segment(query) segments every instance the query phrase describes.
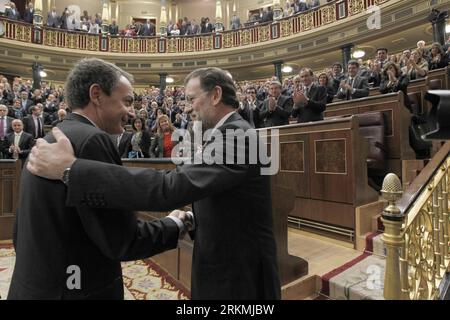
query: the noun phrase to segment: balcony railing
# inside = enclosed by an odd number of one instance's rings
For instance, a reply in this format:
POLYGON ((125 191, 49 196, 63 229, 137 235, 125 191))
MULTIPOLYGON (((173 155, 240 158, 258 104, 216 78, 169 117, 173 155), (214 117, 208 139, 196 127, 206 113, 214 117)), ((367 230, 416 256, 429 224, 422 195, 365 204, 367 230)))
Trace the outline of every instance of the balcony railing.
POLYGON ((240 48, 281 38, 285 38, 324 26, 354 16, 363 12, 373 5, 379 5, 391 0, 336 0, 320 7, 267 24, 261 24, 249 27, 221 32, 191 36, 161 37, 134 37, 112 36, 82 32, 70 31, 45 27, 40 27, 22 22, 0 18, 0 22, 5 30, 4 38, 29 43, 39 44, 51 47, 92 51, 98 51, 116 53, 151 54, 172 53, 204 52, 232 48, 240 48))

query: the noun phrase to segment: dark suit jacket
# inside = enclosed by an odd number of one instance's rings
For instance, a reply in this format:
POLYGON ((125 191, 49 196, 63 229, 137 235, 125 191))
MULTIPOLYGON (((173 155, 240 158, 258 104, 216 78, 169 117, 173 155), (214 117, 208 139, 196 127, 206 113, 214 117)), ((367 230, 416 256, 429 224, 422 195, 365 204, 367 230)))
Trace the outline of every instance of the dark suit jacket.
POLYGON ((292 116, 298 118, 296 122, 301 123, 323 120, 323 113, 326 109, 327 97, 327 88, 313 84, 312 85, 308 94, 309 101, 305 104, 306 103, 300 103, 293 106, 292 112, 292 116))
POLYGON ((116 35, 120 32, 119 31, 118 25, 109 25, 109 31, 110 35, 116 35))
POLYGON ((269 101, 267 98, 263 103, 259 114, 259 118, 261 127, 270 127, 283 125, 287 125, 289 122, 289 117, 292 111, 293 102, 291 97, 280 95, 275 110, 272 112, 269 111, 269 101))
MULTIPOLYGON (((16 252, 16 259, 8 299, 123 299, 123 285, 120 261, 141 259, 168 249, 176 247, 179 233, 176 223, 168 218, 150 222, 146 222, 136 219, 135 215, 127 209, 122 211, 116 210, 92 209, 91 204, 104 205, 108 203, 100 191, 90 195, 86 203, 71 206, 65 203, 68 189, 61 181, 53 181, 34 176, 24 168, 21 179, 20 206, 17 213, 13 239, 16 252), (72 283, 70 277, 77 274, 69 268, 76 265, 80 271, 81 289, 68 289, 67 282, 72 283)), ((92 125, 87 119, 75 114, 71 114, 58 126, 71 140, 76 156, 83 159, 90 159, 121 165, 121 160, 109 135, 92 125)), ((55 140, 49 134, 45 139, 51 143, 55 140)))
POLYGON ((41 118, 41 122, 42 126, 41 128, 41 132, 36 136, 36 129, 34 120, 31 114, 30 116, 27 116, 22 119, 24 126, 24 131, 31 134, 34 138, 35 139, 41 138, 44 137, 44 119, 41 118))
POLYGON ((401 75, 398 77, 398 81, 395 85, 388 86, 389 82, 389 78, 387 77, 383 77, 380 85, 380 89, 379 89, 381 94, 393 93, 394 92, 402 91, 404 96, 404 104, 411 112, 411 103, 407 93, 407 88, 409 84, 409 80, 410 80, 408 75, 401 75))
POLYGON ((237 111, 241 116, 242 118, 248 122, 254 128, 259 128, 260 126, 259 116, 261 103, 260 101, 256 100, 255 102, 256 108, 252 109, 249 105, 248 101, 243 102, 243 109, 238 107, 237 111))
MULTIPOLYGON (((19 155, 19 159, 24 160, 27 158, 30 151, 34 144, 34 140, 33 136, 23 131, 19 141, 19 148, 21 149, 21 153, 19 155)), ((15 133, 9 133, 7 136, 8 147, 7 151, 10 158, 13 158, 13 154, 9 152, 9 146, 14 145, 15 133)))
POLYGON ((10 9, 7 9, 5 12, 6 18, 13 20, 20 20, 21 18, 21 16, 18 10, 16 8, 14 12, 10 9))
MULTIPOLYGON (((367 78, 361 77, 357 75, 357 76, 354 77, 353 82, 353 87, 356 91, 354 93, 350 93, 344 92, 340 89, 338 91, 336 96, 339 99, 349 100, 361 98, 370 96, 369 95, 369 87, 367 78)), ((347 77, 346 82, 349 83, 349 79, 347 77)))
POLYGON ((152 24, 149 25, 145 24, 141 27, 140 31, 140 35, 145 36, 154 36, 155 34, 155 26, 152 24))
MULTIPOLYGON (((186 164, 171 171, 160 171, 144 168, 127 168, 78 158, 71 170, 67 199, 67 205, 76 206, 83 203, 92 206, 107 208, 163 211, 183 206, 192 202, 196 226, 193 253, 191 299, 280 299, 280 286, 276 261, 276 248, 272 228, 270 176, 260 174, 260 165, 239 164, 229 165, 186 164), (95 195, 105 198, 103 202, 87 201, 95 195)), ((228 129, 250 129, 250 125, 235 113, 218 129, 223 133, 228 129)), ((244 151, 248 152, 248 144, 244 151)))
POLYGON ((6 133, 9 134, 7 133, 11 133, 13 132, 12 125, 12 121, 16 119, 12 118, 14 117, 6 116, 6 133))
POLYGON ((26 9, 24 15, 24 21, 28 23, 33 23, 34 15, 34 8, 31 12, 29 9, 26 9))
POLYGON ((47 26, 55 28, 58 28, 60 24, 60 17, 57 15, 56 14, 54 18, 51 13, 50 11, 47 16, 47 26))
POLYGON ((119 143, 118 150, 119 154, 121 158, 127 158, 128 156, 129 149, 131 144, 131 139, 133 135, 133 133, 128 131, 125 131, 122 135, 119 143))

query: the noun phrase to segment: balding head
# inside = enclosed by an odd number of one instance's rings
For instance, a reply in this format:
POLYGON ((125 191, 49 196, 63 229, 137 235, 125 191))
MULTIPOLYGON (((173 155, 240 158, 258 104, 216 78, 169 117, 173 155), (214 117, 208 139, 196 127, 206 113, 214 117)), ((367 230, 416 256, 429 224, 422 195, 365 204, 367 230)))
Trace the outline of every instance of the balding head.
POLYGON ((18 119, 16 119, 12 121, 11 125, 13 129, 13 130, 15 133, 19 133, 23 131, 23 124, 22 120, 18 119))

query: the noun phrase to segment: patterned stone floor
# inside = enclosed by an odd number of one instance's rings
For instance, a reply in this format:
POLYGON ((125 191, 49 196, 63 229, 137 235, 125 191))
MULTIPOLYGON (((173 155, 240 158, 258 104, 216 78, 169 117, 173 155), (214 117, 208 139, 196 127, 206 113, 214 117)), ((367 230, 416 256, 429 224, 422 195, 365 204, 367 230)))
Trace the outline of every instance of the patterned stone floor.
MULTIPOLYGON (((139 261, 126 262, 122 263, 122 267, 124 283, 125 299, 128 300, 184 300, 189 299, 187 290, 150 260, 137 260, 139 261)), ((0 247, 0 293, 1 299, 6 299, 12 275, 15 259, 15 253, 11 246, 6 247, 0 247)))

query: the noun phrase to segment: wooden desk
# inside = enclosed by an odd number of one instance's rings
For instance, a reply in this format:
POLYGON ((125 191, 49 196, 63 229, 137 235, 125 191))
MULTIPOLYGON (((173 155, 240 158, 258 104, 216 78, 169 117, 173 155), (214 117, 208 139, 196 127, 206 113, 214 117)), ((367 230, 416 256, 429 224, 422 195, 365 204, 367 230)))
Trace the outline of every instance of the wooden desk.
POLYGON ((12 238, 13 225, 17 208, 19 197, 19 188, 21 173, 21 160, 16 160, 2 159, 0 162, 0 234, 0 240, 8 240, 12 238))
POLYGON ((357 117, 346 117, 303 124, 285 126, 270 129, 269 135, 274 136, 274 129, 279 129, 280 168, 277 175, 272 178, 274 186, 286 189, 295 196, 295 203, 289 215, 325 224, 351 229, 355 229, 355 210, 358 206, 378 200, 378 193, 368 186, 366 161, 368 146, 366 139, 360 135, 357 117))
POLYGON ((404 98, 402 93, 398 92, 365 98, 328 104, 324 116, 328 118, 358 114, 376 111, 380 111, 385 115, 386 123, 386 128, 387 164, 387 170, 396 174, 401 177, 402 171, 402 160, 415 159, 415 154, 409 144, 409 127, 411 120, 411 115, 409 111, 404 105, 404 98))

